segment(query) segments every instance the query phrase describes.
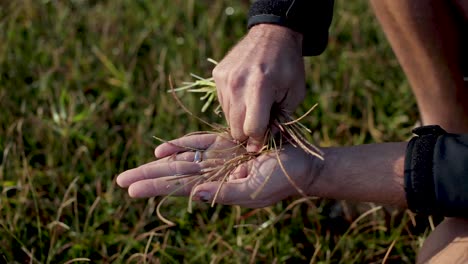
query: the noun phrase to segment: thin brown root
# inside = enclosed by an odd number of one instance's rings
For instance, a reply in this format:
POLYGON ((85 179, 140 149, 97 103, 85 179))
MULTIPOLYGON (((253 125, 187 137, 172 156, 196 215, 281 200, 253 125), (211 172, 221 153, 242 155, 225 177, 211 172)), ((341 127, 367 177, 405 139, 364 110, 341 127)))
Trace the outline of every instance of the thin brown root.
POLYGON ((296 144, 297 143, 299 147, 308 153, 322 160, 323 160, 322 154, 317 152, 318 149, 313 145, 308 142, 303 136, 294 129, 294 126, 287 126, 289 127, 285 127, 285 129, 292 138, 296 144))
MULTIPOLYGON (((202 175, 190 175, 190 177, 197 177, 195 178, 190 180, 184 184, 180 186, 171 192, 166 196, 161 199, 156 208, 156 213, 158 217, 162 221, 170 226, 175 226, 176 224, 166 218, 161 214, 160 209, 163 203, 170 197, 178 191, 186 187, 186 185, 192 184, 194 181, 199 180, 204 176, 202 175)), ((182 177, 189 176, 187 175, 183 175, 180 177, 175 178, 175 179, 179 179, 182 177)))
MULTIPOLYGON (((192 211, 193 197, 195 193, 194 192, 195 188, 192 188, 189 196, 187 212, 190 213, 192 213, 193 209, 192 211)), ((202 180, 203 179, 199 179, 194 185, 195 186, 199 185, 199 184, 202 180)))
POLYGON ((193 148, 186 146, 179 145, 174 143, 160 138, 156 136, 154 136, 152 137, 164 143, 166 143, 172 145, 176 147, 184 148, 188 150, 195 151, 200 151, 200 149, 194 148, 193 148))
MULTIPOLYGON (((233 143, 234 143, 234 140, 230 137, 226 136, 227 133, 222 133, 210 131, 195 131, 197 132, 192 132, 185 135, 186 136, 200 135, 207 134, 218 134, 216 135, 233 143)), ((166 143, 177 147, 184 148, 187 150, 196 151, 207 151, 204 149, 199 149, 181 145, 176 144, 167 140, 165 140, 156 136, 152 137, 163 143, 166 143)), ((238 144, 240 145, 235 145, 231 147, 222 149, 210 150, 210 152, 218 153, 222 153, 222 152, 234 150, 242 146, 245 150, 245 146, 238 144)))
POLYGON ((227 172, 223 177, 215 193, 215 194, 211 203, 211 207, 214 207, 216 201, 220 191, 221 191, 221 189, 226 180, 226 178, 227 178, 229 174, 227 172))
MULTIPOLYGON (((287 142, 293 146, 293 147, 297 148, 299 146, 293 141, 295 140, 292 140, 291 136, 288 136, 287 132, 282 124, 279 124, 277 121, 276 123, 276 127, 278 127, 282 133, 283 133, 282 138, 285 138, 287 142)), ((272 146, 272 143, 270 142, 269 146, 272 146)), ((274 141, 274 136, 273 139, 274 141)))
POLYGON ((390 253, 394 246, 397 241, 397 239, 394 239, 387 250, 387 251, 382 261, 382 264, 385 264, 386 263, 388 258, 390 255, 390 253))
POLYGON ((212 134, 218 134, 218 132, 214 131, 194 131, 196 132, 191 132, 185 135, 184 136, 184 137, 196 135, 212 134))
POLYGON ((318 105, 317 103, 311 107, 307 112, 300 117, 294 120, 287 122, 283 123, 283 125, 291 125, 295 123, 297 123, 312 112, 317 106, 318 105))
POLYGON ((169 220, 162 215, 160 211, 161 207, 161 205, 171 196, 166 196, 161 199, 161 200, 158 204, 156 208, 156 213, 159 219, 171 227, 176 225, 175 223, 169 220))
POLYGON ((296 123, 293 125, 298 125, 299 126, 310 134, 312 134, 312 131, 303 124, 301 123, 296 123))
POLYGON ((323 152, 316 146, 308 141, 305 137, 305 136, 301 130, 297 125, 292 125, 291 127, 299 137, 304 145, 306 145, 309 150, 314 153, 313 155, 317 157, 322 160, 323 160, 323 152))
POLYGON ((246 162, 251 159, 252 155, 240 155, 242 156, 235 157, 224 164, 227 164, 216 174, 218 175, 222 175, 221 180, 217 179, 214 180, 221 182, 220 183, 220 184, 216 191, 212 201, 211 206, 213 207, 215 203, 223 184, 227 181, 227 179, 232 172, 241 164, 246 162), (237 157, 241 157, 240 159, 237 157))

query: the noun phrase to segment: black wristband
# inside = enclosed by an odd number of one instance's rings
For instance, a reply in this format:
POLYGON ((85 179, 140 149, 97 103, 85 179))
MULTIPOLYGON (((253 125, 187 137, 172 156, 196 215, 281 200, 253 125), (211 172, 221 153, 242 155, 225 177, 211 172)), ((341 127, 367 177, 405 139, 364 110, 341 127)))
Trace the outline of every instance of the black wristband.
POLYGON ((262 0, 258 0, 253 3, 249 11, 248 28, 261 23, 266 23, 275 24, 287 27, 295 31, 302 33, 306 32, 305 26, 306 26, 300 13, 306 6, 306 2, 309 0, 294 0, 278 1, 262 0))
POLYGON ((434 149, 438 138, 447 133, 440 126, 435 125, 431 126, 425 126, 414 129, 413 133, 417 135, 411 139, 407 146, 405 162, 404 176, 404 180, 407 203, 410 210, 416 213, 428 215, 438 213, 439 210, 437 204, 434 183, 433 169, 434 161, 434 149))
POLYGON ((258 24, 273 24, 283 26, 291 29, 302 34, 303 38, 302 52, 304 56, 313 56, 321 54, 327 46, 328 40, 328 29, 332 20, 334 3, 334 0, 321 0, 317 1, 311 0, 257 0, 251 6, 249 12, 248 29, 258 24))

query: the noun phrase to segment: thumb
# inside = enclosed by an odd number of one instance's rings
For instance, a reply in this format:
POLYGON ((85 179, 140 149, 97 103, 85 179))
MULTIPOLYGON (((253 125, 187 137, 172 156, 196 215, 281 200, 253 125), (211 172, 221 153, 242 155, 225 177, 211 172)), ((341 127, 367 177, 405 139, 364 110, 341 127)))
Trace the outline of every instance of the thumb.
POLYGON ((250 152, 259 152, 262 148, 264 144, 265 140, 265 137, 257 138, 250 137, 247 142, 247 151, 250 152))

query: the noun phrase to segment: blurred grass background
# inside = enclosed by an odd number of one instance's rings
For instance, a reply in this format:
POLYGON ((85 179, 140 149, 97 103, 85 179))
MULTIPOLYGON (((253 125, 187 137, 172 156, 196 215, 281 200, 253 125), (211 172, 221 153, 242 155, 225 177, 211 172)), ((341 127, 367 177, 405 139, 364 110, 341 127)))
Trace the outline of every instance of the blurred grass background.
MULTIPOLYGON (((115 184, 114 178, 120 172, 153 159, 153 149, 158 143, 151 136, 170 139, 190 132, 207 128, 186 114, 167 93, 169 75, 177 83, 190 80, 189 73, 210 77, 213 65, 206 58, 218 60, 245 34, 246 14, 250 1, 166 0, 81 0, 55 1, 54 0, 0 1, 0 263, 65 263, 89 261, 103 263, 378 263, 412 263, 426 233, 424 224, 417 232, 404 212, 382 209, 370 204, 353 204, 317 199, 293 203, 289 200, 268 208, 253 210, 227 206, 211 207, 197 203, 193 214, 186 213, 186 198, 173 198, 163 208, 163 214, 179 225, 169 228, 155 216, 155 208, 160 198, 133 200, 115 184)), ((313 138, 323 146, 351 145, 375 142, 406 140, 418 118, 417 108, 407 82, 367 2, 360 1, 337 1, 328 49, 322 56, 306 59, 307 80, 310 92, 298 112, 302 113, 317 101, 320 106, 304 121, 314 132, 313 138)), ((185 96, 184 101, 195 113, 202 105, 197 97, 185 96)), ((211 113, 202 116, 211 122, 224 122, 211 113)))

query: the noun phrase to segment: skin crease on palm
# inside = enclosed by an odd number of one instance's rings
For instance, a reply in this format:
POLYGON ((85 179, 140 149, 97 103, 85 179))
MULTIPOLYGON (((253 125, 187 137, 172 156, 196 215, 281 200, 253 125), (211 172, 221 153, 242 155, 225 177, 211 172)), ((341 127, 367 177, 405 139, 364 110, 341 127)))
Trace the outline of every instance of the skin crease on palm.
POLYGON ((274 103, 278 103, 282 109, 292 112, 303 100, 305 93, 305 79, 304 64, 302 54, 302 35, 284 27, 274 25, 262 24, 251 28, 249 32, 225 57, 213 70, 213 76, 217 87, 218 97, 227 121, 230 127, 232 137, 240 142, 247 141, 247 151, 256 152, 262 147, 264 135, 270 120, 270 112, 274 103))

